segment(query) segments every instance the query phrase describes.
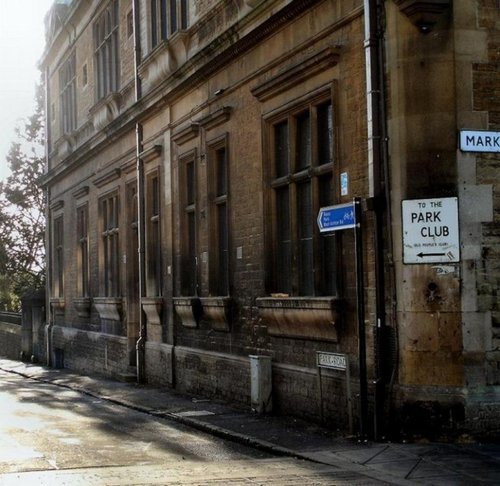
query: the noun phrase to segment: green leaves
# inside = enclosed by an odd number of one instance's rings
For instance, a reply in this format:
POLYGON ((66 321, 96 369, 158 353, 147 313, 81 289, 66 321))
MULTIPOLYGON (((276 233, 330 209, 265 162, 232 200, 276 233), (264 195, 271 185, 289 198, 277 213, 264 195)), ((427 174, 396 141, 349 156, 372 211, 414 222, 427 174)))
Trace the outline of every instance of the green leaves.
POLYGON ((44 193, 38 184, 45 168, 44 151, 44 140, 43 85, 37 86, 36 97, 37 104, 35 112, 22 126, 17 128, 17 140, 13 141, 6 159, 11 171, 6 180, 0 183, 0 310, 18 310, 20 296, 27 292, 43 286, 45 279, 45 256, 44 245, 45 223, 45 210, 44 193))

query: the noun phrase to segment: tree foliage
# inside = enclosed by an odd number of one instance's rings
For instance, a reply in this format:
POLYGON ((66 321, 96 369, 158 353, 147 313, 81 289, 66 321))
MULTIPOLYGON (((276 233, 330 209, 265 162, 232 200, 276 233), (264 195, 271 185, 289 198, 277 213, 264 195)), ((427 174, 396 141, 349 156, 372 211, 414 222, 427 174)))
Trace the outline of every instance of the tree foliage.
POLYGON ((40 83, 36 92, 36 108, 34 114, 16 129, 16 139, 12 142, 6 161, 12 173, 0 184, 0 308, 7 310, 17 310, 21 296, 27 292, 43 286, 45 273, 44 262, 45 206, 44 193, 39 184, 44 171, 44 87, 40 83))

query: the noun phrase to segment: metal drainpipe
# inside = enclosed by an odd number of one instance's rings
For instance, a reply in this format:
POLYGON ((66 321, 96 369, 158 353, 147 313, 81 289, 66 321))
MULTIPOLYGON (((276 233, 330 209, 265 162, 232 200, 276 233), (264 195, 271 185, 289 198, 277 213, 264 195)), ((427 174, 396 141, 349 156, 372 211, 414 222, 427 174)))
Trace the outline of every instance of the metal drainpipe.
MULTIPOLYGON (((142 126, 137 120, 136 127, 136 155, 137 189, 138 225, 138 257, 139 287, 139 337, 136 345, 137 367, 137 379, 140 384, 146 382, 146 362, 145 349, 147 337, 147 322, 142 307, 142 299, 145 295, 146 280, 145 279, 145 211, 144 188, 144 165, 141 156, 143 149, 143 131, 142 126)), ((141 56, 140 35, 139 1, 133 0, 134 51, 135 89, 135 101, 138 102, 141 97, 141 81, 138 70, 141 56)))
MULTIPOLYGON (((45 193, 46 202, 45 213, 46 222, 45 237, 45 269, 46 276, 45 280, 46 310, 46 325, 45 329, 46 339, 46 358, 47 366, 51 366, 52 362, 52 332, 53 322, 50 302, 51 288, 51 263, 50 238, 51 232, 50 203, 50 189, 46 186, 45 193)), ((50 171, 49 162, 50 125, 49 120, 50 97, 49 86, 49 69, 47 65, 44 73, 45 89, 45 134, 44 136, 46 171, 50 171)))
POLYGON ((384 106, 385 101, 384 84, 383 45, 382 27, 380 15, 383 10, 383 0, 364 0, 365 38, 364 45, 365 49, 367 92, 368 157, 369 193, 368 208, 374 212, 375 224, 375 263, 376 297, 375 358, 375 398, 373 435, 376 440, 383 435, 382 424, 382 414, 385 398, 385 386, 382 370, 382 361, 381 352, 386 320, 385 309, 384 247, 384 212, 387 205, 385 190, 388 186, 386 138, 386 122, 384 106))

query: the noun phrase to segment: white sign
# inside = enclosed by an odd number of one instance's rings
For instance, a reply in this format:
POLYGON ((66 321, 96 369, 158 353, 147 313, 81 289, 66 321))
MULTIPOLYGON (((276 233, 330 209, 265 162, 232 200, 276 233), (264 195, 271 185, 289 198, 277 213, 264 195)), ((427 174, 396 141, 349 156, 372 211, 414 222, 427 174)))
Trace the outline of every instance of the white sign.
POLYGON ((500 152, 500 131, 482 131, 462 130, 460 133, 460 150, 467 152, 500 152))
POLYGON ((458 201, 456 197, 444 198, 413 200, 402 201, 403 245, 403 263, 407 264, 420 263, 445 263, 460 262, 460 253, 458 219, 458 201))
POLYGON ((338 370, 343 371, 347 369, 347 364, 346 355, 342 354, 323 352, 317 352, 317 365, 318 367, 334 369, 338 370))
POLYGON ((349 184, 348 179, 348 172, 344 172, 340 174, 340 182, 341 192, 341 196, 347 196, 349 192, 348 185, 349 184))

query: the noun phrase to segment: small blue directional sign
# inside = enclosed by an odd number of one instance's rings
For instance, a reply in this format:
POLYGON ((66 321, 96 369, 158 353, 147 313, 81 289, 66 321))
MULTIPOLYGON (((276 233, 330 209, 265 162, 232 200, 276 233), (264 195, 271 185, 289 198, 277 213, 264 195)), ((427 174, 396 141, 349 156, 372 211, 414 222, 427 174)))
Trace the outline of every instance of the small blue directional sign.
POLYGON ((356 225, 354 202, 321 208, 320 208, 319 213, 317 218, 317 222, 320 232, 328 232, 354 228, 356 225))

